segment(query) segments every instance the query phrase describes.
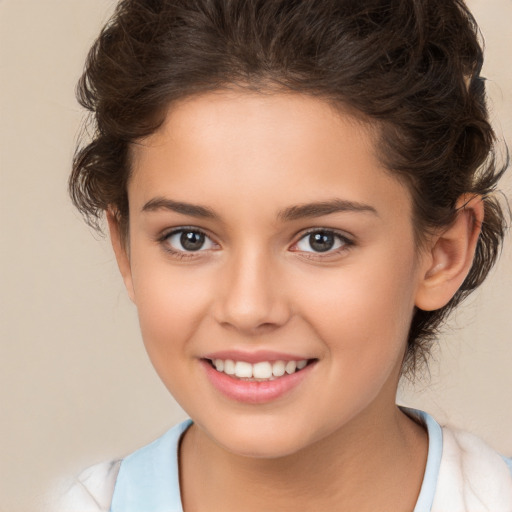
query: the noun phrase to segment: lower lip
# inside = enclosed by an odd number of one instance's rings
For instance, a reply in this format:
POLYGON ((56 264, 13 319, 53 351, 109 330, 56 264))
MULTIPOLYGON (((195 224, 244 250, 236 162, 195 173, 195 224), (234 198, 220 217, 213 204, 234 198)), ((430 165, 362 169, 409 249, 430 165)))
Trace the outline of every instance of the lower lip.
POLYGON ((314 361, 301 370, 289 375, 285 375, 272 380, 259 382, 242 380, 217 371, 208 361, 201 360, 201 363, 211 384, 219 391, 228 398, 235 401, 251 404, 260 404, 272 401, 277 399, 288 393, 299 385, 310 373, 315 363, 314 361))

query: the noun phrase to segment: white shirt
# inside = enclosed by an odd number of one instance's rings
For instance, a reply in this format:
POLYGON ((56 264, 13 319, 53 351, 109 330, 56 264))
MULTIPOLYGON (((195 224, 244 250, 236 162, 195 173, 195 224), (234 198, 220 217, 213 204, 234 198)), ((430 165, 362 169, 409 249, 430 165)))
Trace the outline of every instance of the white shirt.
MULTIPOLYGON (((505 459, 474 435, 447 427, 443 428, 427 413, 411 409, 402 409, 410 416, 414 417, 424 424, 428 432, 429 444, 426 469, 419 497, 413 512, 512 512, 512 459, 505 459)), ((193 422, 189 420, 175 426, 160 438, 130 455, 124 459, 96 465, 83 472, 65 495, 59 507, 60 512, 183 512, 180 496, 178 464, 178 447, 181 436, 193 422)))

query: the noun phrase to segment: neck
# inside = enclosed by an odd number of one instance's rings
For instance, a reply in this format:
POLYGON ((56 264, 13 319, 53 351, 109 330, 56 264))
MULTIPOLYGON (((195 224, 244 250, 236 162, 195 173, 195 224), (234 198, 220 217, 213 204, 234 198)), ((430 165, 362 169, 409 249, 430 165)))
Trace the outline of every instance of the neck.
POLYGON ((184 437, 180 451, 181 483, 184 511, 237 511, 241 509, 248 511, 273 510, 287 511, 326 510, 390 511, 413 510, 422 482, 428 446, 426 431, 393 405, 370 408, 330 435, 294 454, 279 458, 263 459, 240 456, 229 452, 214 442, 197 426, 192 426, 184 437))

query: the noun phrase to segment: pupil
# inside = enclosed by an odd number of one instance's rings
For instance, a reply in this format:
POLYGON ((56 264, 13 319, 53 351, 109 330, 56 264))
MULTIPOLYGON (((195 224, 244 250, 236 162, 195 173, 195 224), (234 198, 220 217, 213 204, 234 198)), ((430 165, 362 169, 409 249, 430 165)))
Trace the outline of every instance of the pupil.
POLYGON ((203 246, 204 242, 204 234, 195 232, 183 232, 180 238, 181 245, 187 250, 192 251, 197 251, 203 246))
POLYGON ((333 247, 335 242, 333 234, 325 233, 315 233, 310 235, 310 245, 315 251, 319 252, 323 252, 327 251, 333 247))

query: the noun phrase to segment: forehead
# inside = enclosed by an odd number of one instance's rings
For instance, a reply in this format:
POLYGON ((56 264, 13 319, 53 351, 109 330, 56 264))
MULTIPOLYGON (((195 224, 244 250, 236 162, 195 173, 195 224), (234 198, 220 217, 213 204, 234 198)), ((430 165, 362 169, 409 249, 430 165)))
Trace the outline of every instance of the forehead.
POLYGON ((220 198, 246 199, 249 204, 254 197, 287 206, 289 202, 317 201, 341 194, 345 200, 385 202, 392 199, 399 208, 408 207, 409 195, 405 187, 382 166, 376 151, 377 128, 342 110, 335 108, 324 100, 296 93, 260 93, 241 91, 219 91, 188 98, 170 107, 164 123, 158 131, 132 147, 133 173, 129 189, 130 203, 148 201, 155 195, 168 195, 179 200, 206 202, 220 198))
POLYGON ((349 109, 310 95, 290 92, 256 92, 237 88, 233 90, 222 90, 191 96, 171 104, 166 113, 164 123, 156 132, 142 140, 133 147, 135 154, 141 149, 162 146, 172 142, 185 148, 191 143, 195 149, 207 150, 219 145, 240 142, 243 137, 245 145, 232 144, 230 154, 235 155, 238 148, 246 154, 251 148, 257 151, 264 145, 276 152, 280 150, 289 152, 294 149, 299 154, 301 150, 322 149, 335 143, 338 147, 344 138, 357 139, 372 153, 379 132, 376 123, 372 123, 349 109))

